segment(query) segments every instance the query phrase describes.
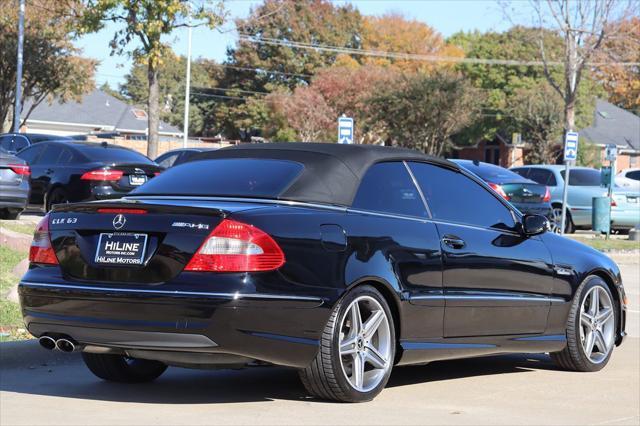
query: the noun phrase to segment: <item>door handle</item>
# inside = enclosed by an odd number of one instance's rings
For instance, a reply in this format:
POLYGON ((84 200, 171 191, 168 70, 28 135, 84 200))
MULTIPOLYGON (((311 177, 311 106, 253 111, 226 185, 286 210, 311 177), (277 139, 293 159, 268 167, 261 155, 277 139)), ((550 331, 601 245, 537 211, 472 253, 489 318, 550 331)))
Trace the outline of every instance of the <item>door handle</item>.
POLYGON ((466 244, 463 240, 456 236, 450 235, 446 235, 442 238, 442 242, 446 245, 454 249, 460 249, 464 248, 466 244))

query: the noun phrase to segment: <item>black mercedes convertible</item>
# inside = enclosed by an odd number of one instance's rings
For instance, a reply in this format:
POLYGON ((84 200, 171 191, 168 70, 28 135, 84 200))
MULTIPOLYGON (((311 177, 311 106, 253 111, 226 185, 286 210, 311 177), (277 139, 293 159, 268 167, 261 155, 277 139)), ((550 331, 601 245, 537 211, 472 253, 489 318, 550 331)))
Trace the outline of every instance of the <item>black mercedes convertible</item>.
POLYGON ((626 300, 618 266, 602 253, 549 232, 546 217, 521 214, 480 179, 451 162, 403 149, 355 145, 285 143, 241 146, 201 153, 144 184, 122 200, 57 205, 38 225, 30 252, 30 266, 19 287, 24 318, 29 331, 48 349, 66 352, 80 351, 88 368, 101 379, 122 382, 142 382, 157 379, 168 366, 216 368, 269 364, 295 367, 309 393, 319 398, 353 402, 371 400, 385 387, 394 366, 504 353, 548 353, 562 368, 580 371, 602 370, 625 335, 626 300))

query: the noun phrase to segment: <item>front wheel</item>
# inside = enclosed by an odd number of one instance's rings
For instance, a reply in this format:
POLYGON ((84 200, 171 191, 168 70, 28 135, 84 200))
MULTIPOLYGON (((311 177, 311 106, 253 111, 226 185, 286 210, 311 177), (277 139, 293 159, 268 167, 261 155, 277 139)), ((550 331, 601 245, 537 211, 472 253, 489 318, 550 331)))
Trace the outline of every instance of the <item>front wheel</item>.
POLYGON ((617 309, 612 295, 606 283, 599 276, 589 276, 579 287, 574 298, 569 315, 566 328, 567 346, 562 351, 550 354, 556 364, 565 369, 586 372, 599 371, 608 363, 615 345, 617 309))
POLYGON ((307 391, 316 397, 344 402, 362 402, 371 400, 380 393, 388 381, 394 361, 396 344, 393 318, 386 300, 374 287, 366 285, 353 289, 335 307, 322 333, 319 352, 313 362, 305 369, 300 371, 300 377, 307 391))
POLYGON ((96 354, 82 352, 82 356, 85 363, 91 372, 99 378, 110 381, 129 383, 138 383, 154 381, 157 378, 166 370, 167 366, 161 362, 141 359, 129 358, 122 355, 104 354, 96 354))

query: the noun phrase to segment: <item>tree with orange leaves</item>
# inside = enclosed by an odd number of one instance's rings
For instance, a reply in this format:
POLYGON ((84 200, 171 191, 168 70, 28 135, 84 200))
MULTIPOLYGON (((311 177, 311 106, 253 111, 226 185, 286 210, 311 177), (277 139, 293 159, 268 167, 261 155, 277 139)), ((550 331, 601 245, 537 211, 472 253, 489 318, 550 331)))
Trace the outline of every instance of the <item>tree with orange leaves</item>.
MULTIPOLYGON (((362 31, 362 49, 366 51, 375 51, 401 53, 439 57, 448 57, 459 58, 464 56, 462 49, 446 43, 441 35, 427 24, 413 19, 409 19, 399 14, 386 14, 382 16, 367 16, 363 18, 362 31)), ((364 56, 362 62, 368 64, 387 66, 392 65, 404 71, 413 71, 433 69, 436 63, 428 61, 419 61, 408 59, 371 56, 364 56)))
POLYGON ((640 66, 624 66, 612 62, 621 62, 640 63, 640 17, 632 17, 631 18, 611 24, 611 31, 614 35, 605 41, 603 49, 599 52, 594 62, 608 63, 608 65, 599 66, 595 68, 595 76, 603 85, 609 96, 611 102, 621 107, 632 111, 640 116, 640 66))

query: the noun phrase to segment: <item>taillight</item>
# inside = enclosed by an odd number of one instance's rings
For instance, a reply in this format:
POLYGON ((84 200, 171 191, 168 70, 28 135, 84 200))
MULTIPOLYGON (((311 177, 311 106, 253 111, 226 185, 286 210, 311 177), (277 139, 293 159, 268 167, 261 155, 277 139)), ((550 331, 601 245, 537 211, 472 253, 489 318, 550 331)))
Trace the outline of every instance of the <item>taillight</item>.
POLYGON ((154 172, 154 176, 157 176, 161 174, 161 172, 154 172))
POLYGON ((114 181, 118 180, 123 176, 124 172, 120 170, 104 169, 97 169, 99 170, 94 170, 84 173, 81 177, 82 180, 105 181, 114 181))
POLYGON ((239 272, 269 271, 277 269, 285 263, 284 254, 276 242, 267 234, 254 226, 225 218, 210 234, 184 269, 190 271, 239 272))
POLYGON ((508 196, 500 185, 493 183, 488 183, 489 186, 494 190, 501 196, 505 199, 508 200, 510 199, 509 196, 508 196))
POLYGON ((543 202, 550 202, 551 200, 551 195, 550 191, 548 187, 546 187, 545 190, 545 194, 543 200, 543 202))
POLYGON ((48 264, 55 265, 59 263, 51 244, 49 230, 49 215, 47 214, 41 219, 36 228, 29 252, 29 260, 31 263, 42 264, 48 264))
POLYGON ((612 198, 611 201, 611 207, 617 207, 617 203, 616 203, 615 199, 612 198))
POLYGON ((30 168, 28 165, 16 164, 9 164, 8 167, 15 173, 19 175, 28 176, 31 174, 30 168))

